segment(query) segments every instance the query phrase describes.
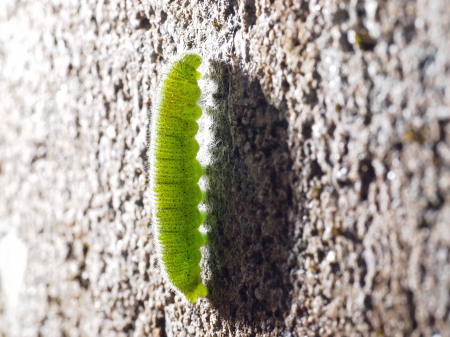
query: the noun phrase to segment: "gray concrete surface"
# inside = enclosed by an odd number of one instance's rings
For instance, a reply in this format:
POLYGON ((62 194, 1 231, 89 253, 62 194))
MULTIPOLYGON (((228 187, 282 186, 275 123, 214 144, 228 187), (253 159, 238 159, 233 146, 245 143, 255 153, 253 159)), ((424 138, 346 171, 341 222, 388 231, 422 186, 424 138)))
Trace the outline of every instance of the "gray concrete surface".
POLYGON ((446 0, 368 0, 126 1, 3 0, 0 4, 0 236, 2 259, 0 274, 0 336, 443 336, 450 336, 450 2, 446 0), (203 55, 205 121, 200 136, 208 166, 205 182, 209 190, 205 206, 210 213, 206 226, 211 239, 204 252, 203 273, 212 295, 192 305, 172 294, 159 273, 150 223, 151 213, 146 192, 146 156, 148 116, 163 67, 175 54, 192 49, 203 55), (12 269, 11 265, 27 265, 23 277, 12 269))

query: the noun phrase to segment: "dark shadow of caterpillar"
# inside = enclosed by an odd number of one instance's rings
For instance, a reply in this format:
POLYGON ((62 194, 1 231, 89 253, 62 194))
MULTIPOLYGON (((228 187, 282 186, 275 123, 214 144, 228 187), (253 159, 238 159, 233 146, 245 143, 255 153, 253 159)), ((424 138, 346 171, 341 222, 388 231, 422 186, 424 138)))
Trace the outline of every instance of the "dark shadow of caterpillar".
POLYGON ((286 317, 293 300, 290 296, 290 273, 294 264, 287 261, 293 242, 293 220, 288 219, 289 209, 293 207, 291 186, 293 181, 292 163, 287 142, 287 117, 284 111, 278 110, 267 102, 258 81, 249 78, 238 71, 232 71, 225 62, 211 62, 211 78, 219 86, 214 96, 214 108, 203 112, 210 114, 213 120, 212 132, 216 145, 211 149, 212 161, 206 171, 208 183, 206 204, 210 214, 205 226, 209 233, 207 286, 210 291, 209 299, 224 319, 252 326, 265 326, 266 331, 273 329, 286 317))

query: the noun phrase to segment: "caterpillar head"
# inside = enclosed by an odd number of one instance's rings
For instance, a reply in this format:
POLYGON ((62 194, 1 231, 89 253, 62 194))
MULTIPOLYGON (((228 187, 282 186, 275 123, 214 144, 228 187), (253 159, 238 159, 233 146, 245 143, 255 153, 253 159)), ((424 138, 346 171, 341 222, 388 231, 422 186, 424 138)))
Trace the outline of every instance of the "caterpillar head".
POLYGON ((199 55, 192 53, 188 53, 181 58, 180 63, 183 63, 195 69, 197 69, 200 65, 202 61, 201 57, 199 55))

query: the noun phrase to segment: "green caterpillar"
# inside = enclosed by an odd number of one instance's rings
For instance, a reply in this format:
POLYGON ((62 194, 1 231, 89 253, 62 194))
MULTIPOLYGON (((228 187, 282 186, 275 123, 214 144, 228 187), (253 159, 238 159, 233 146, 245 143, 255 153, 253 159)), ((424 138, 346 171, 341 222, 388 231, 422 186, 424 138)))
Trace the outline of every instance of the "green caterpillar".
POLYGON ((189 302, 195 302, 197 298, 208 294, 208 290, 202 282, 199 265, 201 258, 200 247, 205 244, 207 237, 197 229, 205 221, 205 216, 197 207, 203 198, 203 193, 200 189, 198 182, 204 171, 196 158, 199 147, 198 143, 194 137, 199 129, 196 121, 202 114, 201 108, 197 105, 201 92, 197 82, 201 75, 196 69, 200 66, 202 59, 196 54, 189 53, 183 56, 171 66, 161 85, 159 92, 159 101, 152 115, 151 124, 150 163, 150 179, 151 201, 154 228, 156 236, 160 264, 167 280, 171 283, 172 287, 184 296, 189 302))

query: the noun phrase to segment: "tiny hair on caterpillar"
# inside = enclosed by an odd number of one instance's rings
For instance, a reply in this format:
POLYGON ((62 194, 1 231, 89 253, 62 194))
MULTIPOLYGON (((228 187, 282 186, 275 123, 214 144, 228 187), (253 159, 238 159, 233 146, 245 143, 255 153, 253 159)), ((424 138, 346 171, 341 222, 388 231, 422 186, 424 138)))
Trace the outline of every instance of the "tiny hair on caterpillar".
POLYGON ((203 60, 196 53, 186 53, 173 62, 161 82, 155 107, 152 112, 150 127, 151 137, 149 151, 150 173, 150 199, 153 218, 152 224, 155 235, 160 267, 171 287, 192 303, 199 297, 207 296, 208 291, 202 280, 200 273, 201 248, 206 242, 206 235, 200 232, 199 228, 207 216, 198 209, 204 195, 198 184, 199 180, 203 173, 203 169, 196 158, 199 146, 195 136, 198 130, 197 120, 202 114, 202 110, 197 103, 201 95, 201 91, 198 82, 201 76, 197 70, 203 60))

